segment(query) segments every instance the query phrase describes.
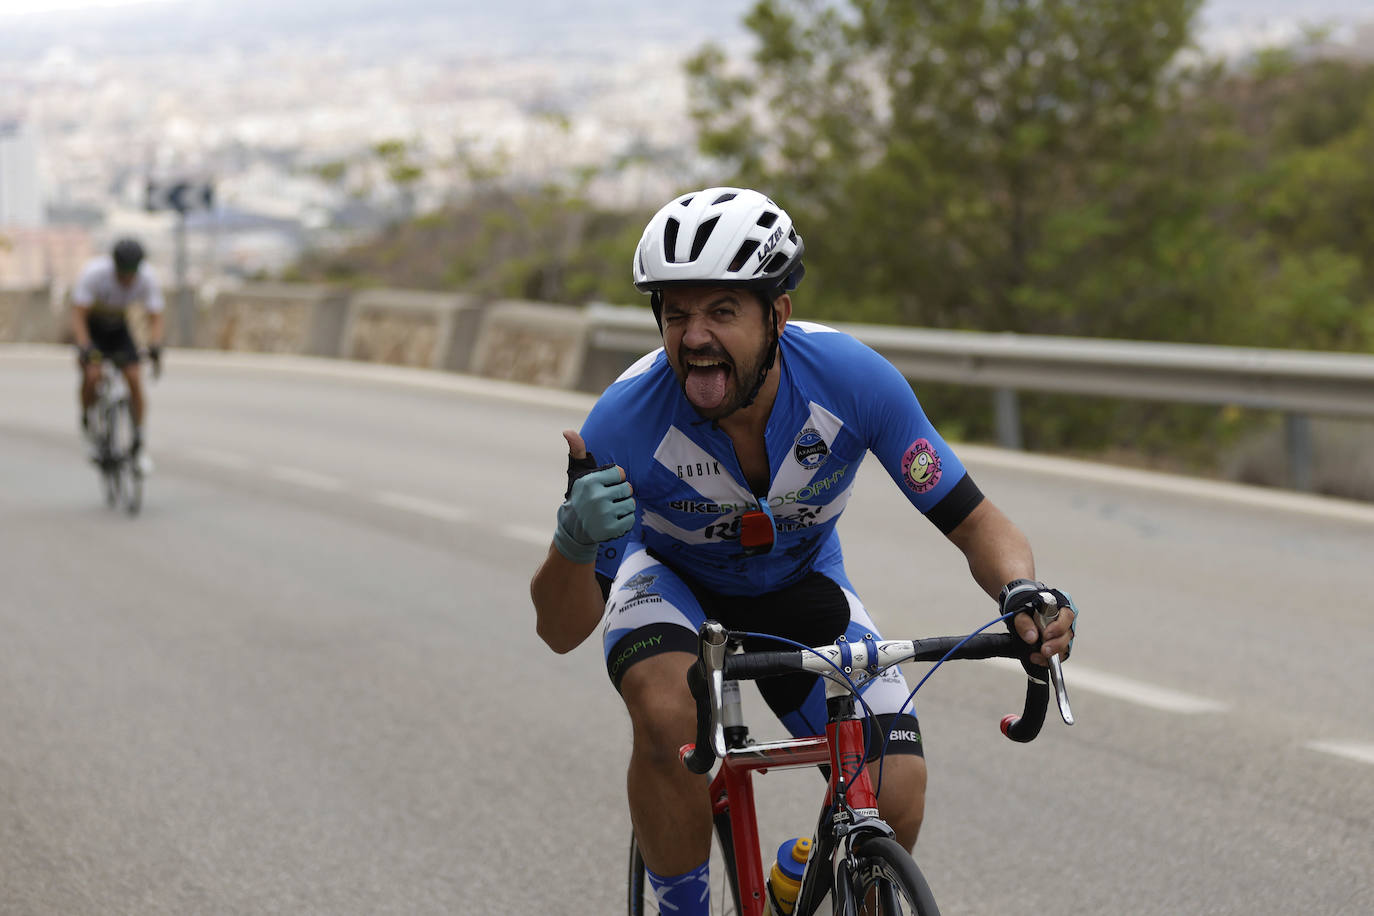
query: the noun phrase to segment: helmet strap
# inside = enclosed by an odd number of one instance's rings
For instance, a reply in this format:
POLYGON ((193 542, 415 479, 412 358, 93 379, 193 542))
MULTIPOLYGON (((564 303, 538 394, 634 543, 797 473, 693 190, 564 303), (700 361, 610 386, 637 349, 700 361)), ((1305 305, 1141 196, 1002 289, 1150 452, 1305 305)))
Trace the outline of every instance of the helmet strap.
POLYGON ((764 317, 768 327, 769 341, 768 352, 760 368, 754 383, 748 395, 737 410, 747 409, 754 402, 765 382, 769 372, 775 363, 779 344, 777 328, 776 314, 773 306, 781 290, 770 290, 766 292, 759 291, 758 296, 764 307, 764 317))

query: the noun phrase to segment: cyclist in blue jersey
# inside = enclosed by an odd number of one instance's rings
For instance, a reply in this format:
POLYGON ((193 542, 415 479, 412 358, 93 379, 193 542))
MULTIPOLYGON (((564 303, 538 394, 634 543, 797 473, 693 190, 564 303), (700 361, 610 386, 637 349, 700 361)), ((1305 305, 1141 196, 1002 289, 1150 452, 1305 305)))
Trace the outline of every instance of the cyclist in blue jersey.
MULTIPOLYGON (((983 494, 925 415, 910 385, 888 361, 852 337, 820 325, 792 320, 791 293, 803 277, 803 243, 786 212, 757 190, 712 188, 681 196, 661 209, 646 226, 632 265, 636 287, 649 294, 665 345, 630 367, 598 400, 580 431, 566 430, 570 477, 549 553, 530 583, 539 634, 557 653, 573 650, 601 624, 607 671, 628 709, 634 735, 626 787, 636 835, 655 891, 681 914, 704 912, 711 825, 706 780, 681 766, 677 749, 695 738, 695 711, 684 674, 695 659, 697 627, 709 616, 732 628, 779 634, 809 645, 879 634, 845 573, 836 526, 865 455, 872 452, 906 498, 964 554, 975 582, 1010 611, 1039 589, 1028 540, 983 494)), ((917 718, 900 710, 910 690, 895 669, 865 686, 864 697, 889 740, 879 809, 908 850, 915 844, 923 813, 926 770, 917 718)), ((815 677, 799 675, 759 682, 764 698, 792 734, 815 734, 826 722, 823 687, 815 677)), ((1026 612, 1011 619, 1014 630, 1038 649, 1031 661, 1068 655, 1076 612, 1067 596, 1050 588, 1067 610, 1041 634, 1026 612)))

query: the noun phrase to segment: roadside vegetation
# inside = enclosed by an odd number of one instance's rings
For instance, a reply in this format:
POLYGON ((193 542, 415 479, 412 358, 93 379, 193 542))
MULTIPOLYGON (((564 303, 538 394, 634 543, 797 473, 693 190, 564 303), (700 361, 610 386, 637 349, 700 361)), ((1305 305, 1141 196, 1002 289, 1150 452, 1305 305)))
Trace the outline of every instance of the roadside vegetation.
MULTIPOLYGON (((1321 39, 1231 63, 1207 60, 1192 45, 1199 0, 1047 0, 1043 3, 773 0, 759 3, 746 20, 757 41, 751 60, 731 59, 719 47, 702 47, 687 64, 701 155, 717 165, 718 183, 762 187, 791 212, 807 242, 808 276, 796 303, 801 317, 961 329, 1325 350, 1374 351, 1374 65, 1325 53, 1321 39)), ((649 211, 621 212, 596 206, 586 174, 560 185, 518 191, 489 180, 464 202, 394 227, 376 241, 342 253, 311 255, 288 273, 289 278, 441 289, 569 303, 641 301, 629 282, 629 256, 649 211)), ((1237 410, 1036 396, 1027 403, 1027 445, 1221 473, 1246 441, 1271 438, 1277 419, 1237 410)), ((993 435, 988 393, 922 386, 926 407, 958 438, 986 439, 993 435)))

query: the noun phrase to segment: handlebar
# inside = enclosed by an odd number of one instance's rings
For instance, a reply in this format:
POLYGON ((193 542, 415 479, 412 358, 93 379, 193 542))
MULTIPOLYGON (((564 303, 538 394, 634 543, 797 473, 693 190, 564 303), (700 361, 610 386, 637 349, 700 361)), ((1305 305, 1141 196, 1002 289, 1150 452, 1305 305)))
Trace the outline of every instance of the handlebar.
MULTIPOLYGON (((1003 717, 1000 730, 1010 739, 1024 744, 1039 735, 1048 708, 1049 670, 1026 661, 1034 649, 1009 633, 938 637, 918 640, 871 640, 851 643, 844 640, 806 650, 759 651, 727 654, 728 631, 715 620, 707 620, 699 630, 699 659, 688 671, 688 685, 697 704, 697 733, 694 747, 683 755, 683 762, 692 773, 705 774, 726 751, 721 716, 723 681, 754 680, 804 671, 839 682, 855 672, 874 674, 895 664, 960 659, 1014 658, 1022 662, 1028 678, 1022 714, 1003 717)), ((1061 710, 1068 708, 1066 695, 1061 710)))

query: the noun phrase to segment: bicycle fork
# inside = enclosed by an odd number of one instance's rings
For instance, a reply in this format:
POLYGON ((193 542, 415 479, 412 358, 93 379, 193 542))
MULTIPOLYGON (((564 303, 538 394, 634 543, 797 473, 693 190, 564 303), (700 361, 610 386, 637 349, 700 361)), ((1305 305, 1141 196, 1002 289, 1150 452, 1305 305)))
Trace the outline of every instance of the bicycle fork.
POLYGON ((828 715, 827 735, 830 752, 830 784, 794 912, 800 914, 813 913, 827 893, 835 894, 836 912, 851 912, 858 902, 847 901, 850 885, 848 874, 859 865, 854 849, 863 839, 875 835, 893 837, 893 830, 880 817, 877 798, 868 771, 866 756, 868 745, 882 736, 871 733, 880 728, 877 718, 856 716, 854 696, 846 686, 826 677, 825 684, 828 715))

